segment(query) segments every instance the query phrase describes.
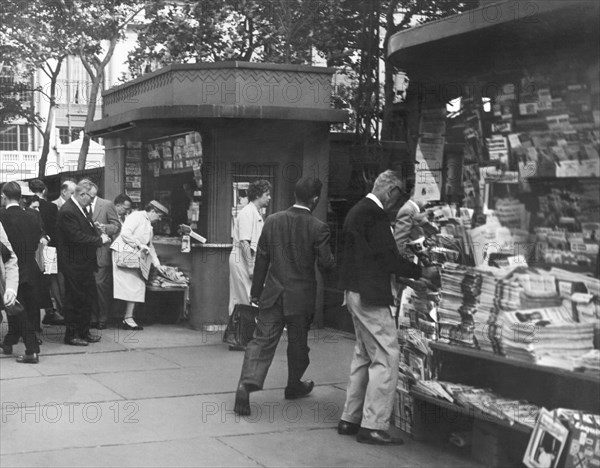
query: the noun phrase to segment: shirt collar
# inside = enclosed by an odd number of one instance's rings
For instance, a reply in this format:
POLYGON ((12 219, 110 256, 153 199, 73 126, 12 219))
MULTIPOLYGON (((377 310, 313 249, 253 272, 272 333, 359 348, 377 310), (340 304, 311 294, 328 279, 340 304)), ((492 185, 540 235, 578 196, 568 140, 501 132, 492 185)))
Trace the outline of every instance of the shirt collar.
POLYGON ((382 202, 378 199, 379 198, 372 193, 370 193, 366 195, 366 198, 370 199, 377 204, 377 206, 384 210, 384 208, 382 202))
POLYGON ((8 203, 5 207, 7 210, 10 207, 15 206, 20 207, 19 203, 15 202, 10 202, 12 203, 8 203))
POLYGON ((98 197, 96 196, 92 202, 91 205, 91 209, 93 213, 95 210, 95 208, 98 197))
POLYGON ((76 205, 84 215, 87 219, 87 215, 85 211, 84 206, 83 208, 79 202, 78 202, 77 198, 73 196, 71 198, 76 205))
POLYGON ((308 207, 301 205, 297 204, 295 204, 294 203, 293 208, 296 208, 306 210, 309 212, 311 212, 311 211, 308 207))

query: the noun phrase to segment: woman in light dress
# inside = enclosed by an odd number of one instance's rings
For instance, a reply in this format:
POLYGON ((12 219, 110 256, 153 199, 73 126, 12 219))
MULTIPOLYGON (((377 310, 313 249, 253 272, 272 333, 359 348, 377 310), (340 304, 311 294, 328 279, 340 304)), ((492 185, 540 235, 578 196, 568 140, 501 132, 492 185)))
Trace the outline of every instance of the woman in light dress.
POLYGON ((122 226, 120 234, 111 246, 113 253, 113 270, 114 298, 126 301, 126 309, 123 324, 123 329, 134 330, 144 329, 136 323, 133 317, 134 308, 136 303, 143 303, 145 300, 146 282, 140 269, 119 267, 116 265, 119 251, 134 252, 136 249, 150 256, 149 260, 159 271, 163 270, 152 243, 153 233, 152 223, 161 219, 164 215, 168 215, 168 209, 158 202, 154 200, 147 204, 144 210, 132 212, 125 220, 122 226))
POLYGON ((230 287, 229 316, 233 313, 236 304, 250 305, 250 290, 258 241, 264 224, 261 210, 269 205, 271 198, 271 184, 266 180, 257 180, 250 184, 247 191, 249 203, 241 209, 235 220, 233 232, 233 247, 229 258, 230 274, 230 287))

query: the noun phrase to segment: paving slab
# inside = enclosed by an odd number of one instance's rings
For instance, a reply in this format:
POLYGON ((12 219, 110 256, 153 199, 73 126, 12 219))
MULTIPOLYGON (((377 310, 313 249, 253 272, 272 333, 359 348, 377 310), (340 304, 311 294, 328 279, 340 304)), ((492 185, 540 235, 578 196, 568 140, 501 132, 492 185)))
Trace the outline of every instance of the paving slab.
POLYGON ((193 439, 172 440, 153 443, 143 443, 48 451, 42 451, 24 454, 6 455, 2 457, 2 468, 39 466, 48 467, 116 467, 131 466, 160 467, 262 467, 248 457, 216 439, 204 438, 191 438, 193 439))
MULTIPOLYGON (((16 359, 19 354, 15 353, 12 355, 2 355, 0 362, 0 380, 15 379, 40 376, 43 374, 38 370, 38 366, 34 365, 24 365, 16 362, 16 359)), ((0 388, 2 388, 2 384, 0 382, 0 388)))
POLYGON ((405 438, 405 445, 393 447, 372 446, 358 443, 353 436, 340 436, 334 428, 320 428, 309 430, 303 429, 284 432, 228 436, 219 439, 264 466, 271 467, 384 467, 428 468, 435 467, 460 468, 481 468, 482 465, 475 463, 465 455, 461 455, 452 447, 438 448, 432 451, 430 446, 405 438), (306 447, 306 450, 299 450, 298 447, 306 447))
POLYGON ((315 387, 310 397, 299 400, 287 401, 283 399, 282 390, 252 393, 251 403, 252 415, 241 417, 233 413, 234 393, 224 394, 94 403, 86 403, 75 406, 60 406, 60 412, 55 405, 40 407, 28 412, 20 411, 2 417, 0 436, 0 452, 3 456, 34 451, 46 451, 90 447, 92 441, 95 446, 130 444, 237 434, 254 434, 260 432, 274 432, 326 426, 333 429, 341 412, 345 393, 330 386, 315 387))
POLYGON ((37 405, 65 404, 70 402, 79 403, 87 403, 105 401, 122 400, 121 396, 86 375, 69 375, 65 376, 22 378, 3 381, 1 385, 0 397, 3 411, 9 407, 15 408, 13 405, 31 407, 37 405))
POLYGON ((126 377, 126 372, 154 369, 165 369, 178 367, 176 364, 144 351, 139 350, 137 351, 123 351, 96 353, 88 353, 83 356, 79 354, 58 355, 46 356, 41 357, 37 369, 44 375, 78 374, 110 372, 123 372, 126 377))

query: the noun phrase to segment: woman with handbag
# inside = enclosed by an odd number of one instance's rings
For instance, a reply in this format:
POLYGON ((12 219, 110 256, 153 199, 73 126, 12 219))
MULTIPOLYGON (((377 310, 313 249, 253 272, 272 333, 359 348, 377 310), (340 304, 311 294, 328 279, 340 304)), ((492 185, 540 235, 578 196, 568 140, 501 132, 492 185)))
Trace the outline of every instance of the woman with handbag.
POLYGON ((151 264, 155 266, 159 271, 163 270, 152 243, 153 232, 152 223, 162 219, 163 215, 168 215, 168 209, 154 199, 146 205, 145 209, 131 213, 125 220, 122 226, 120 234, 111 246, 113 253, 113 268, 114 298, 126 301, 126 309, 122 328, 129 330, 142 330, 143 328, 136 323, 133 317, 134 308, 136 303, 143 303, 145 299, 146 283, 151 264))

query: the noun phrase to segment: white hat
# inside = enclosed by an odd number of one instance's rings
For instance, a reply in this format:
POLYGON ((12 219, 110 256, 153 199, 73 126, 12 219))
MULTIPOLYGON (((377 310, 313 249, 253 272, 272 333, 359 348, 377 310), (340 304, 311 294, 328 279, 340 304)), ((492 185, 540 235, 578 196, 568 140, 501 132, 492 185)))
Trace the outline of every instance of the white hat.
POLYGON ((30 190, 28 183, 27 183, 23 181, 14 181, 20 186, 21 190, 21 196, 32 196, 36 195, 30 190))

